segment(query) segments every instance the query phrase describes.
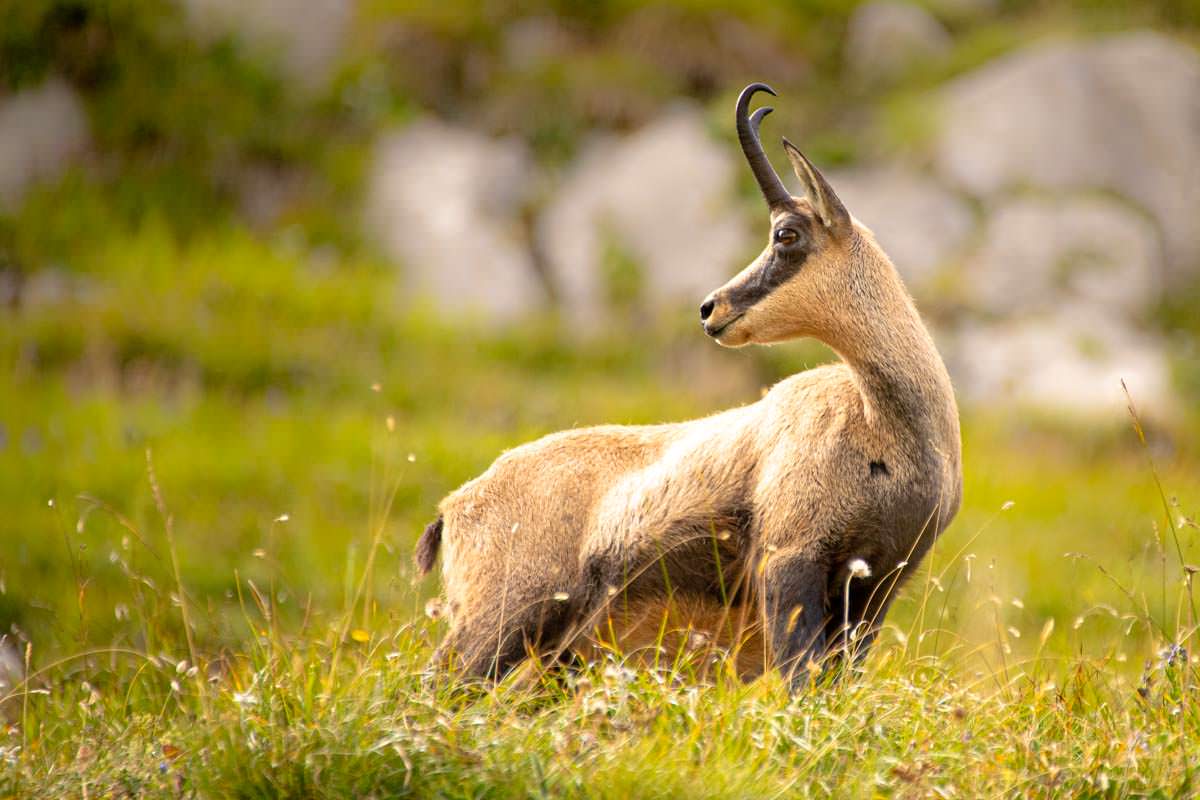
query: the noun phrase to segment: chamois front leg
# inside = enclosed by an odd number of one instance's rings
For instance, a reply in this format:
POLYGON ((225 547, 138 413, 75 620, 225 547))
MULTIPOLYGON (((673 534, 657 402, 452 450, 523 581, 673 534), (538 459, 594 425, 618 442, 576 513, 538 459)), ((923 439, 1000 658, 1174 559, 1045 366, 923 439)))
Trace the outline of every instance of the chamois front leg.
POLYGON ((763 596, 765 601, 766 625, 770 640, 773 665, 791 682, 794 691, 805 683, 809 661, 820 661, 826 650, 826 609, 828 568, 808 555, 799 553, 777 553, 771 555, 763 574, 763 596))

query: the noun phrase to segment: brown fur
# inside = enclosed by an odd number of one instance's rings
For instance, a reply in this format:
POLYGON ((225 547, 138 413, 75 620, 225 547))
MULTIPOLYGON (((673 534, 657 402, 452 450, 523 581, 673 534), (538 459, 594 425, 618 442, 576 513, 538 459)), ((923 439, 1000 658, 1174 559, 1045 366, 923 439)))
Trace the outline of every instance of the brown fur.
POLYGON ((746 606, 728 607, 710 598, 695 596, 649 598, 635 603, 612 603, 606 614, 588 634, 578 637, 571 645, 572 652, 589 662, 598 661, 611 654, 629 664, 647 667, 660 667, 686 663, 697 671, 700 677, 709 677, 712 667, 725 664, 742 680, 750 680, 762 674, 769 666, 762 630, 755 610, 746 606))
MULTIPOLYGON (((712 629, 715 608, 752 608, 757 651, 795 678, 808 660, 838 650, 847 616, 860 646, 868 646, 897 587, 957 511, 962 491, 958 412, 948 374, 894 267, 866 228, 852 219, 815 167, 784 143, 809 198, 790 198, 771 207, 772 238, 758 259, 709 297, 705 329, 727 347, 815 336, 835 350, 843 362, 802 372, 777 384, 758 402, 701 419, 653 426, 606 426, 559 432, 506 452, 484 473, 443 499, 443 579, 450 629, 436 659, 471 676, 501 676, 531 649, 556 654, 607 618, 617 596, 641 609, 609 646, 642 643, 650 620, 662 618, 664 597, 686 598, 667 611, 670 627, 712 629), (869 563, 873 575, 850 581, 846 564, 857 557, 869 563), (776 232, 784 226, 802 234, 782 245, 776 232), (851 606, 843 607, 847 580, 851 606)), ((437 542, 426 532, 419 550, 419 567, 432 562, 437 542)))

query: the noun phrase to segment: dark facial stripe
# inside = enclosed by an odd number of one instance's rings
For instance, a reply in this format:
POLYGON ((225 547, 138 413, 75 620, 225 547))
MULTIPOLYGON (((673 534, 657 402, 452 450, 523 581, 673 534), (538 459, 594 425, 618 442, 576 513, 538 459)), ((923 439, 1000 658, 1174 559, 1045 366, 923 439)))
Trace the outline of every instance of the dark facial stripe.
POLYGON ((812 241, 808 219, 800 218, 787 220, 779 225, 795 229, 799 235, 798 241, 791 246, 783 247, 772 244, 765 259, 745 281, 731 289, 728 296, 728 302, 734 311, 744 311, 760 301, 789 280, 803 267, 812 246, 812 241))

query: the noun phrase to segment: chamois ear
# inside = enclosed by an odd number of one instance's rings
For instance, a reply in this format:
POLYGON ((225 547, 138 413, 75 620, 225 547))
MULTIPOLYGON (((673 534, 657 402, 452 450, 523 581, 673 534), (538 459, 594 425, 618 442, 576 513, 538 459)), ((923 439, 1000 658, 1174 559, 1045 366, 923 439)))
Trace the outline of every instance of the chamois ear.
POLYGON ((803 186, 807 195, 823 224, 836 238, 848 232, 851 226, 851 216, 824 177, 800 151, 784 137, 783 144, 786 152, 796 174, 803 186))

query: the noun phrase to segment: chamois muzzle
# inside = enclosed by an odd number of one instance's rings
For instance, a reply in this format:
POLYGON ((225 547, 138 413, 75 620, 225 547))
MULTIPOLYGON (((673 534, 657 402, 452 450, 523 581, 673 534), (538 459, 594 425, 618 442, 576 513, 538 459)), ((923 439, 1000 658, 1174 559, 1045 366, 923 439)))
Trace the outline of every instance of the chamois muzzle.
POLYGON ((706 334, 713 338, 718 338, 735 322, 744 314, 731 308, 724 295, 719 290, 710 295, 703 303, 700 308, 700 314, 702 326, 706 334))
POLYGON ((741 91, 735 107, 737 136, 741 147, 758 185, 769 207, 775 206, 790 199, 790 194, 768 160, 760 140, 759 129, 762 119, 774 109, 770 107, 763 107, 755 111, 752 115, 748 114, 750 101, 755 92, 764 91, 775 97, 777 93, 764 83, 753 83, 741 91))

